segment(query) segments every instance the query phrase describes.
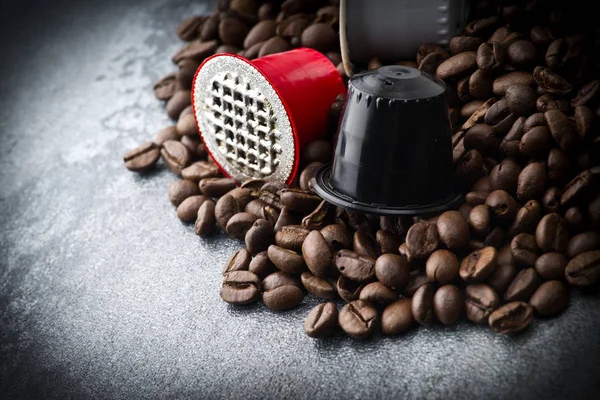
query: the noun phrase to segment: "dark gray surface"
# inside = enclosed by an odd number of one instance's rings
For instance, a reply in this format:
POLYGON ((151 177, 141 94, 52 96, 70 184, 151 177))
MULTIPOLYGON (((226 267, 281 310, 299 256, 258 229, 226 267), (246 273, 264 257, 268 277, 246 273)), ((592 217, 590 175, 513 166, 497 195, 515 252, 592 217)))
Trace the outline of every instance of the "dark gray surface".
POLYGON ((397 338, 375 338, 361 343, 343 337, 318 342, 303 335, 302 321, 316 301, 308 297, 298 309, 284 313, 269 312, 261 305, 244 308, 231 308, 219 299, 220 267, 239 243, 220 235, 204 241, 193 234, 193 227, 181 224, 167 198, 167 185, 176 178, 162 166, 147 178, 126 171, 120 158, 125 151, 151 138, 169 122, 151 92, 152 81, 172 70, 169 57, 180 45, 173 31, 181 18, 204 10, 203 4, 180 0, 110 1, 52 2, 52 8, 44 9, 31 2, 0 6, 1 61, 0 73, 0 397, 141 398, 208 398, 257 397, 332 398, 594 398, 599 388, 597 363, 600 352, 599 295, 576 296, 571 307, 559 318, 536 322, 526 334, 515 338, 494 335, 489 329, 463 324, 456 328, 417 329, 397 338))

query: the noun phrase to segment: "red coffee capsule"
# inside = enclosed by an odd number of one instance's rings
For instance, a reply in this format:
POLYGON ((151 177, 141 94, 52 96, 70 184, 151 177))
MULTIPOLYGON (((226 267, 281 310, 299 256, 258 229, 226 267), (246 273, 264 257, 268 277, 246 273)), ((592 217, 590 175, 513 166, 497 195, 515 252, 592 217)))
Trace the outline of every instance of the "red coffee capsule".
POLYGON ((192 103, 200 134, 210 155, 225 175, 240 181, 253 178, 291 182, 297 171, 302 147, 324 133, 328 125, 329 110, 337 95, 346 91, 342 79, 335 67, 324 55, 312 49, 303 48, 271 55, 251 61, 235 54, 217 54, 204 61, 196 73, 193 84, 192 103))

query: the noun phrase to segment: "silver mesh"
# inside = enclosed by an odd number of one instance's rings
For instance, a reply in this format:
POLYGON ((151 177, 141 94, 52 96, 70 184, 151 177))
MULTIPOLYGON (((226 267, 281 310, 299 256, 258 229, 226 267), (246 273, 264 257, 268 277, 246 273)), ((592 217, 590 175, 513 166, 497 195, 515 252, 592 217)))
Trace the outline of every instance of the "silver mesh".
POLYGON ((281 101, 268 81, 250 64, 237 58, 223 55, 210 60, 202 67, 196 79, 194 89, 194 104, 198 123, 204 142, 215 159, 230 176, 239 181, 252 178, 286 181, 291 173, 294 161, 294 141, 290 122, 281 101))

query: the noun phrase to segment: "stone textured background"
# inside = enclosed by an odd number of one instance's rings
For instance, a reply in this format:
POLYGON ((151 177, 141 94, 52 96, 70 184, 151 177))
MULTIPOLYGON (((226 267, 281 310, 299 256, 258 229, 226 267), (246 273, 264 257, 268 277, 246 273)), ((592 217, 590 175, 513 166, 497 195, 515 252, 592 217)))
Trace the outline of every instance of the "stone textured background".
POLYGON ((0 397, 5 398, 334 398, 596 398, 600 385, 598 367, 600 352, 600 295, 575 295, 570 308, 559 318, 535 322, 526 333, 515 338, 499 336, 486 329, 464 323, 454 328, 416 329, 397 338, 376 337, 361 343, 342 336, 319 342, 304 336, 302 322, 316 300, 308 297, 298 309, 283 313, 272 312, 259 305, 243 308, 232 308, 218 298, 222 264, 241 244, 220 234, 206 241, 194 235, 192 226, 181 224, 167 198, 167 185, 176 178, 161 164, 152 175, 141 177, 124 169, 121 157, 125 151, 149 139, 170 122, 151 92, 152 82, 173 69, 169 57, 181 46, 174 32, 182 17, 211 10, 205 3, 180 0, 88 1, 4 2, 0 5, 0 307, 0 397))

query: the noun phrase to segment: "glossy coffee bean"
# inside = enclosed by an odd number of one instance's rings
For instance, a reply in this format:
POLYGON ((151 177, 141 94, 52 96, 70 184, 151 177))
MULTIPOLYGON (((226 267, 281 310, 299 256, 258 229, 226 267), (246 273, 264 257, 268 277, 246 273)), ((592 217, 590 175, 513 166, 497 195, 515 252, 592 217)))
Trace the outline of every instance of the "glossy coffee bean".
POLYGON ((328 244, 333 251, 337 251, 343 249, 352 249, 353 236, 348 229, 344 226, 340 224, 332 224, 327 226, 326 226, 320 230, 321 233, 328 244))
POLYGON ((587 231, 579 234, 571 238, 567 246, 566 253, 569 259, 571 259, 584 252, 600 249, 600 233, 595 231, 587 231))
POLYGON ((517 301, 528 301, 533 293, 541 283, 538 275, 534 268, 528 268, 519 272, 515 277, 504 294, 504 299, 506 302, 517 301))
POLYGON ((407 234, 406 241, 407 248, 411 255, 418 259, 425 259, 439 247, 439 236, 436 225, 420 222, 413 225, 409 230, 407 234))
POLYGON ((270 274, 263 279, 262 284, 262 290, 265 291, 272 290, 276 288, 288 285, 295 286, 299 288, 303 288, 297 276, 282 271, 278 271, 270 274))
POLYGON ((559 314, 567 308, 569 299, 568 287, 562 282, 558 280, 551 280, 540 285, 531 297, 529 303, 540 316, 553 316, 559 314))
POLYGON ((374 305, 386 305, 391 303, 398 299, 398 293, 380 282, 373 282, 364 286, 359 295, 359 299, 366 301, 374 305))
POLYGON ((377 323, 377 311, 373 307, 363 300, 355 300, 342 306, 338 319, 339 325, 346 334, 358 339, 363 339, 371 335, 377 323))
POLYGON ((345 278, 343 275, 340 275, 336 283, 336 288, 339 295, 344 301, 349 302, 359 299, 360 292, 364 286, 364 284, 345 278))
POLYGON ((370 281, 375 278, 375 261, 374 259, 358 255, 354 252, 347 250, 340 250, 335 254, 334 259, 335 264, 340 274, 349 279, 362 283, 370 281))
POLYGON ((258 218, 254 215, 246 212, 242 212, 234 215, 228 220, 226 227, 226 231, 229 236, 242 240, 245 238, 246 234, 250 229, 254 223, 258 218))
POLYGON ((381 324, 382 334, 390 336, 399 334, 409 329, 414 323, 414 319, 411 308, 411 299, 402 298, 388 305, 383 311, 381 319, 381 324))
POLYGON ((522 267, 533 267, 539 255, 539 248, 534 235, 523 233, 514 237, 511 242, 511 251, 515 264, 522 267))
POLYGON ((511 263, 499 263, 496 269, 492 275, 488 279, 486 283, 492 288, 493 288, 498 295, 503 295, 518 272, 516 266, 511 263))
POLYGON ((461 263, 459 271, 460 277, 467 282, 484 282, 493 273, 496 268, 498 254, 496 249, 492 247, 485 247, 469 254, 461 263))
POLYGON ((303 272, 301 275, 301 280, 302 284, 307 291, 313 295, 320 298, 329 299, 337 299, 337 293, 336 289, 333 284, 329 281, 318 277, 314 275, 309 272, 303 272))
POLYGON ((565 272, 566 279, 571 286, 588 286, 596 284, 600 279, 600 250, 581 253, 571 260, 567 265, 565 272))
POLYGON ((517 211, 517 205, 515 200, 510 194, 503 190, 496 190, 488 195, 485 204, 490 208, 492 215, 492 219, 501 224, 504 223, 510 223, 516 215, 517 211))
POLYGON ((568 263, 568 260, 563 253, 550 252, 541 255, 535 262, 535 269, 539 276, 544 280, 550 280, 565 279, 565 269, 568 263))
POLYGON ((398 253, 398 249, 401 243, 400 236, 394 233, 383 229, 381 229, 376 232, 376 241, 379 248, 382 254, 391 253, 398 253))
POLYGON ((231 304, 238 305, 248 304, 257 301, 260 297, 260 288, 261 284, 257 275, 247 271, 233 271, 225 274, 220 292, 220 295, 223 300, 231 304))
POLYGON ((304 293, 297 286, 289 285, 283 285, 285 286, 278 287, 274 289, 268 290, 263 293, 262 298, 264 305, 271 310, 278 311, 286 310, 298 306, 302 301, 304 297, 304 293))
POLYGON ((197 184, 195 182, 183 179, 184 180, 178 180, 172 183, 169 187, 169 199, 172 204, 177 207, 186 199, 189 197, 199 195, 201 194, 197 184))
POLYGON ((171 170, 175 173, 179 175, 181 174, 183 169, 188 166, 191 161, 191 155, 189 151, 183 144, 178 141, 170 140, 164 142, 160 151, 164 161, 171 170))
POLYGON ((444 285, 437 290, 433 299, 434 312, 437 319, 444 325, 452 325, 456 323, 463 313, 464 307, 464 301, 462 292, 455 285, 444 285))
POLYGON ((254 256, 250 262, 248 268, 248 270, 263 279, 275 271, 275 267, 272 263, 268 258, 267 251, 262 251, 254 256))
POLYGON ((314 338, 322 338, 330 336, 334 332, 338 322, 338 312, 336 304, 332 302, 322 303, 314 307, 308 315, 304 323, 304 330, 307 335, 314 338))
POLYGON ((279 246, 283 248, 299 252, 302 251, 302 245, 305 240, 311 231, 305 227, 300 225, 290 225, 282 227, 279 231, 275 233, 275 243, 279 246))
POLYGON ((211 199, 204 201, 198 210, 196 219, 195 224, 195 233, 198 235, 203 237, 208 236, 214 232, 216 222, 215 215, 215 204, 211 199))
POLYGON ((202 160, 194 163, 186 167, 181 170, 181 175, 184 179, 193 181, 198 182, 203 179, 223 176, 217 166, 207 161, 202 160))
POLYGON ((540 221, 536 229, 536 243, 542 252, 556 252, 563 253, 566 251, 569 240, 569 236, 568 232, 564 226, 562 218, 559 214, 553 213, 544 216, 540 221))
POLYGON ((539 203, 535 200, 530 200, 520 208, 509 230, 509 236, 513 237, 521 233, 533 233, 542 217, 542 211, 539 203))
POLYGON ((177 208, 177 217, 183 222, 195 222, 200 208, 205 201, 210 200, 205 196, 197 195, 186 198, 177 208))
POLYGON ((499 305, 500 301, 498 296, 492 287, 484 284, 471 284, 466 286, 465 291, 465 309, 466 317, 471 321, 480 324, 487 323, 488 319, 491 314, 499 305))
POLYGON ((495 331, 502 334, 514 334, 522 331, 529 326, 533 318, 533 308, 527 303, 519 301, 515 301, 503 305, 491 314, 488 320, 490 327, 495 331))
POLYGON ((364 230, 359 230, 354 233, 353 240, 353 248, 354 252, 360 255, 371 258, 375 259, 379 256, 380 252, 376 242, 374 238, 368 233, 364 230))
POLYGON ((296 252, 274 245, 268 246, 268 257, 275 266, 282 271, 292 274, 296 274, 298 275, 307 270, 306 265, 302 256, 296 252))
POLYGON ((264 219, 257 219, 252 225, 245 235, 245 241, 246 247, 251 254, 255 255, 263 251, 266 251, 271 244, 273 244, 274 240, 273 224, 271 222, 264 219))
POLYGON ((251 261, 251 254, 245 249, 240 249, 233 254, 228 260, 225 264, 223 268, 223 274, 226 274, 230 272, 236 271, 249 270, 249 265, 251 261))
POLYGON ((459 261, 455 254, 448 250, 436 250, 427 260, 426 265, 426 274, 431 282, 437 282, 443 285, 450 283, 458 276, 459 268, 460 266, 459 261))
POLYGON ((380 282, 393 289, 400 289, 408 282, 410 269, 406 258, 402 256, 394 254, 383 254, 376 259, 375 266, 375 271, 376 277, 380 282))
POLYGON ((519 175, 517 187, 517 198, 522 202, 534 199, 538 199, 542 197, 545 189, 547 178, 547 169, 545 163, 537 162, 532 162, 525 167, 519 175))
POLYGON ((469 214, 468 221, 472 229, 476 236, 485 237, 489 233, 491 224, 491 215, 489 207, 485 205, 478 205, 472 208, 469 214))
POLYGON ((208 178, 202 179, 199 183, 199 188, 203 194, 209 197, 221 197, 235 188, 236 184, 235 180, 228 178, 208 178))
POLYGON ((503 190, 512 195, 516 193, 518 177, 522 170, 519 164, 512 158, 505 159, 491 170, 489 178, 492 190, 503 190))
POLYGON ((331 272, 333 263, 333 253, 324 238, 320 231, 314 230, 307 235, 302 245, 302 253, 307 266, 311 273, 322 278, 329 276, 331 272))
POLYGON ((125 167, 130 170, 136 172, 145 172, 151 169, 157 162, 160 156, 160 149, 158 145, 153 142, 148 142, 126 153, 124 156, 125 167))
MULTIPOLYGON (((457 211, 447 211, 440 215, 436 223, 439 240, 449 248, 453 250, 465 248, 470 240, 470 231, 469 226, 465 218, 457 211)), ((429 230, 433 231, 433 229, 427 229, 429 230)), ((408 236, 407 238, 407 245, 408 243, 408 236)), ((426 233, 430 235, 434 234, 426 233)))
POLYGON ((431 325, 434 321, 434 310, 433 301, 436 290, 434 284, 426 284, 418 288, 417 290, 412 298, 412 302, 411 307, 414 318, 420 325, 431 325))
POLYGON ((221 228, 225 230, 230 219, 235 215, 239 213, 240 207, 234 197, 229 194, 227 194, 218 200, 215 206, 215 215, 217 223, 221 228))

